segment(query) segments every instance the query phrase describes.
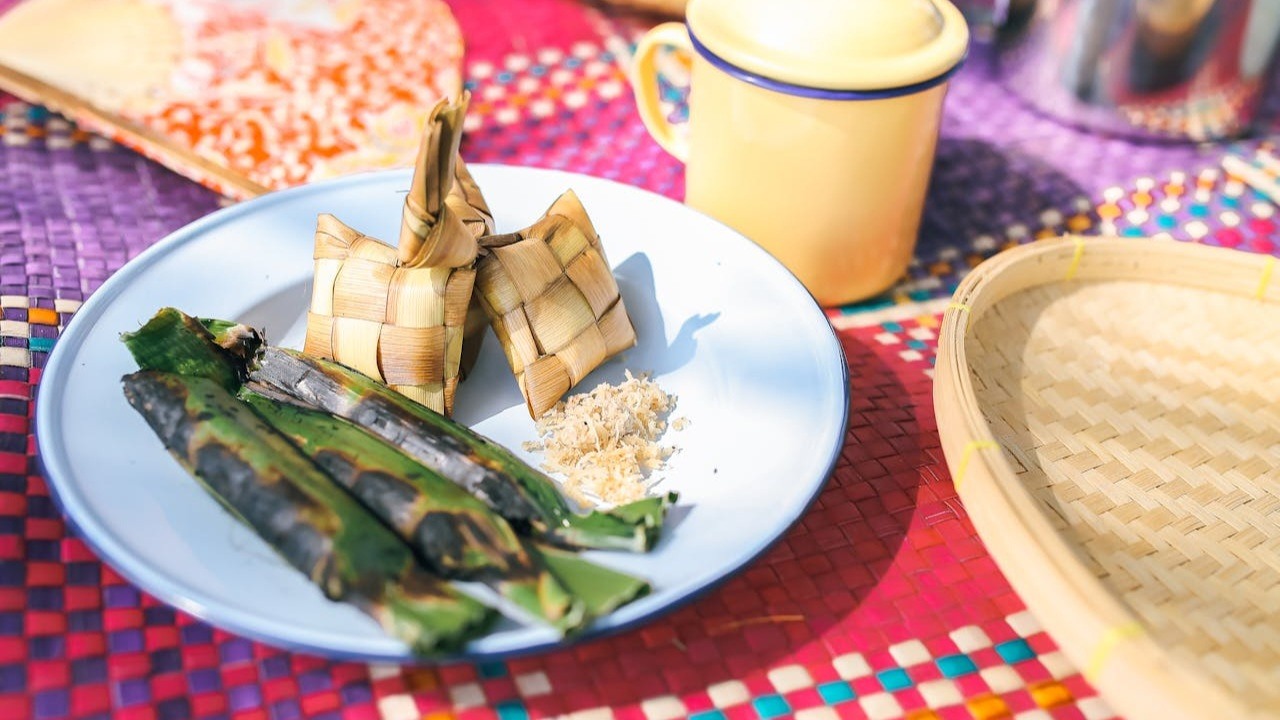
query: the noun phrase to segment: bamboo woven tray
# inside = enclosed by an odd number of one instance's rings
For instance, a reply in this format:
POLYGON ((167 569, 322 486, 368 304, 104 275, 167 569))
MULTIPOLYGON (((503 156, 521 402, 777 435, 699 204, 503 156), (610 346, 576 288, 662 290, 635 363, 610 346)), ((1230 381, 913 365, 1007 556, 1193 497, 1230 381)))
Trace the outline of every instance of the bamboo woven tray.
POLYGON ((1070 658, 1115 708, 1130 719, 1280 717, 1280 332, 1280 279, 1273 279, 1273 257, 1174 242, 1068 237, 1009 250, 978 267, 960 286, 944 318, 936 370, 935 402, 942 443, 958 493, 984 542, 1019 594, 1070 658))

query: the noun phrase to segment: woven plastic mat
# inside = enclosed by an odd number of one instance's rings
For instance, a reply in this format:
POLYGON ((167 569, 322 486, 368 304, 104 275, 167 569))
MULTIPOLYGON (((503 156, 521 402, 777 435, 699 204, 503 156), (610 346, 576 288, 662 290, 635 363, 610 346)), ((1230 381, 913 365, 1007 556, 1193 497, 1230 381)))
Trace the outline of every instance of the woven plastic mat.
MULTIPOLYGON (((933 422, 931 370, 941 301, 968 267, 1005 246, 1062 230, 1135 232, 1273 251, 1272 206, 1211 170, 1222 148, 1144 147, 1078 133, 1029 112, 971 63, 954 84, 918 258, 907 282, 876 301, 828 311, 844 345, 854 389, 848 439, 836 471, 810 512, 767 554, 716 592, 636 630, 551 652, 487 664, 413 668, 342 663, 278 650, 224 633, 147 597, 97 560, 63 520, 48 495, 29 425, 41 368, 69 314, 109 273, 168 232, 218 207, 216 194, 38 109, 4 99, 0 146, 0 605, 0 717, 237 718, 516 718, 558 716, 640 718, 906 717, 915 718, 1107 718, 1113 715, 1025 610, 977 538, 950 483, 933 422)), ((454 5, 469 47, 468 82, 475 92, 464 153, 468 160, 557 167, 607 177, 680 197, 682 168, 649 140, 636 116, 623 69, 637 22, 553 0, 499 5, 492 0, 454 5)))

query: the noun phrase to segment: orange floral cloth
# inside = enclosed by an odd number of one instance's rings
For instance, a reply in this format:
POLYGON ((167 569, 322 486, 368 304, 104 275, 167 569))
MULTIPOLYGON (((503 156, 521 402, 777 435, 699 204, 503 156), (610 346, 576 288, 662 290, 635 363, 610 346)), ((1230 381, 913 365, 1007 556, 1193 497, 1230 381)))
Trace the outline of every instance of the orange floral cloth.
POLYGON ((271 190, 353 172, 411 165, 425 116, 441 96, 460 92, 463 43, 457 22, 442 0, 147 0, 167 11, 180 37, 178 54, 166 74, 167 81, 117 107, 100 108, 107 120, 87 123, 223 192, 238 196, 254 194, 253 183, 271 190), (182 159, 165 156, 165 145, 192 151, 201 159, 230 170, 250 183, 227 183, 182 159), (143 128, 142 137, 112 132, 113 118, 143 128))

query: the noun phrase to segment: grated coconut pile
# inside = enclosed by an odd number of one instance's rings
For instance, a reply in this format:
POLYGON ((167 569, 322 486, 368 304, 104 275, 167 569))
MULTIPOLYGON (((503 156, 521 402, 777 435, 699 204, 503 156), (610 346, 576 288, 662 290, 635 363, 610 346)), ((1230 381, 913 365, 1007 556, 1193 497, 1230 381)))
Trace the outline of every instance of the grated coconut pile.
MULTIPOLYGON (((677 448, 658 444, 657 440, 667 429, 665 417, 674 409, 676 398, 666 393, 646 375, 635 377, 627 370, 625 381, 617 385, 601 384, 589 393, 576 395, 558 403, 535 423, 540 441, 523 443, 527 451, 543 451, 545 455, 544 470, 564 476, 563 488, 570 497, 587 505, 620 504, 644 498, 647 493, 646 477, 653 471, 660 470, 677 448)), ((671 425, 678 430, 688 425, 688 419, 678 418, 671 425)))

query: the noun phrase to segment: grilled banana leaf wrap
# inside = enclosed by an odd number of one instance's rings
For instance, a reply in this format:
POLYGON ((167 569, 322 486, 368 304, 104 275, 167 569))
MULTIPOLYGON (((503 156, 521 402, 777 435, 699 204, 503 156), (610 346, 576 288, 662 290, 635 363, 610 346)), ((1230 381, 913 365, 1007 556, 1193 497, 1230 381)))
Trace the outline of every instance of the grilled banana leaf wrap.
POLYGON ((492 513, 484 503, 385 442, 345 420, 319 411, 283 404, 246 386, 240 395, 267 423, 284 435, 410 545, 429 566, 442 577, 484 581, 524 611, 565 632, 578 628, 588 619, 584 604, 573 596, 514 532, 506 521, 492 513))
MULTIPOLYGON (((352 603, 373 617, 388 633, 406 642, 417 653, 430 654, 453 649, 485 630, 493 618, 492 610, 461 594, 422 568, 408 547, 288 441, 275 431, 217 380, 207 377, 146 370, 125 376, 123 382, 126 399, 143 416, 173 456, 232 514, 251 528, 285 560, 308 577, 330 599, 352 603)), ((196 372, 211 368, 196 362, 196 372)))
MULTIPOLYGON (((411 597, 453 598, 457 595, 431 575, 411 567, 396 581, 351 583, 349 559, 361 564, 363 556, 328 538, 339 554, 317 559, 315 547, 329 537, 304 524, 284 532, 280 512, 316 519, 324 513, 299 510, 298 502, 338 504, 348 527, 377 522, 360 511, 367 510, 400 537, 430 570, 441 577, 484 581, 524 614, 566 633, 649 592, 647 581, 596 564, 571 552, 517 537, 510 525, 478 499, 373 434, 328 413, 299 406, 296 399, 258 382, 241 385, 266 348, 264 336, 249 326, 227 321, 192 317, 165 307, 139 330, 121 337, 143 370, 172 371, 137 373, 125 379, 126 395, 174 454, 231 513, 256 530, 293 565, 317 582, 331 598, 349 600, 375 617, 392 633, 411 642, 420 653, 448 649, 488 623, 488 613, 467 630, 454 623, 450 634, 433 631, 440 622, 411 597), (196 432, 215 438, 212 451, 189 447, 196 432), (240 496, 230 495, 226 477, 235 468, 240 496), (310 491, 297 492, 295 474, 310 491), (227 392, 241 386, 239 403, 227 392), (353 506, 344 491, 364 507, 353 506), (193 383, 201 391, 191 400, 193 383)), ((647 509, 627 521, 644 524, 647 509)), ((375 543, 387 544, 386 532, 375 532, 375 543)))
POLYGON ((254 362, 265 343, 260 333, 245 325, 214 319, 200 320, 173 308, 162 308, 149 321, 136 331, 122 334, 121 338, 141 369, 169 372, 187 376, 204 377, 214 381, 230 392, 235 392, 247 376, 249 366, 254 362))
POLYGON ((581 516, 571 509, 549 477, 520 460, 508 450, 472 430, 414 402, 366 376, 345 366, 278 347, 266 347, 249 376, 254 385, 267 387, 274 394, 346 419, 393 445, 483 501, 516 528, 559 546, 644 552, 657 541, 667 508, 676 500, 675 494, 645 499, 604 512, 596 511, 581 516))
POLYGON ((573 595, 583 602, 589 617, 600 617, 648 593, 651 589, 650 584, 643 579, 591 562, 575 552, 537 542, 532 550, 573 595))

